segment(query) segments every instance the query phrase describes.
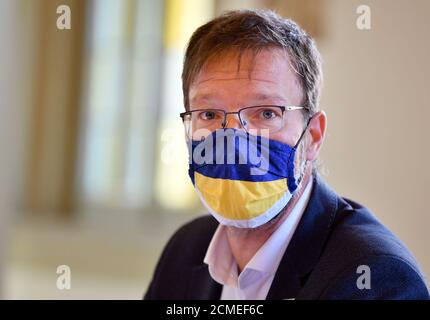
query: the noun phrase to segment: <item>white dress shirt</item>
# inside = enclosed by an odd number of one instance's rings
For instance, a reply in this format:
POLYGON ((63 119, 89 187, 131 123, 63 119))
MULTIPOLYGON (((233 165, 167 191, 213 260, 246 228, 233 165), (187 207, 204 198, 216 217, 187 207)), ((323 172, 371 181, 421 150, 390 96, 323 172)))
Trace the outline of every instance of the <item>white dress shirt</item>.
POLYGON ((244 268, 242 272, 238 276, 238 269, 227 238, 226 229, 227 227, 220 224, 217 228, 210 243, 203 262, 208 265, 209 272, 212 278, 223 286, 221 300, 265 300, 280 262, 300 220, 309 200, 313 182, 311 178, 299 200, 288 216, 257 252, 244 268))

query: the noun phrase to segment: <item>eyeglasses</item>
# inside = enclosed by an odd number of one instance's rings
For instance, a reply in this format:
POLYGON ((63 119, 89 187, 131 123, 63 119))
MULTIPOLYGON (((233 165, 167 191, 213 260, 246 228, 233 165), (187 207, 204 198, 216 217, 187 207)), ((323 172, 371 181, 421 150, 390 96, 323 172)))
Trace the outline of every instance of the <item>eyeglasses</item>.
POLYGON ((205 130, 214 131, 221 128, 225 128, 228 123, 227 114, 237 114, 241 125, 247 133, 252 133, 252 131, 268 130, 269 134, 275 133, 284 127, 286 111, 303 110, 309 110, 304 106, 285 106, 263 105, 261 106, 255 106, 245 107, 235 112, 230 112, 220 109, 200 109, 179 113, 182 119, 184 124, 187 137, 191 139, 198 130, 205 130))

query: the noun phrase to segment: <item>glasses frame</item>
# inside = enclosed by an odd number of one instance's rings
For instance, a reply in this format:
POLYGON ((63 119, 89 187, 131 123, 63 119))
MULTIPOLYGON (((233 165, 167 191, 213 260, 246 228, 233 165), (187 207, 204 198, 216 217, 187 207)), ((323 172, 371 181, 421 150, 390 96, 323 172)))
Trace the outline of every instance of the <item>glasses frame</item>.
MULTIPOLYGON (((244 107, 234 112, 228 112, 222 109, 214 108, 197 109, 193 110, 187 111, 180 113, 180 116, 183 122, 185 122, 185 117, 192 114, 193 112, 210 111, 219 111, 224 113, 224 118, 220 126, 224 129, 227 124, 227 115, 232 114, 237 114, 241 125, 244 130, 248 133, 248 129, 247 129, 244 124, 241 116, 241 112, 248 109, 255 108, 267 107, 274 108, 275 107, 280 109, 282 113, 282 117, 284 117, 284 113, 287 111, 303 110, 310 111, 306 106, 284 105, 286 106, 272 105, 258 105, 252 106, 244 107)), ((285 124, 283 120, 282 126, 275 132, 281 131, 285 124)))

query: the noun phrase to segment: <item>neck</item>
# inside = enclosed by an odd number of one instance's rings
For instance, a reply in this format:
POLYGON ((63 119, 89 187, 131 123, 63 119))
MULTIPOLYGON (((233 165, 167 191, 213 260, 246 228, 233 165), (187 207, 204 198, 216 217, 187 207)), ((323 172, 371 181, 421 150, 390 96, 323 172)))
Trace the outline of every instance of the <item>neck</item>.
POLYGON ((301 185, 289 203, 278 216, 261 226, 256 228, 245 228, 227 227, 227 236, 231 250, 237 264, 239 273, 244 269, 247 264, 268 239, 279 227, 289 215, 301 197, 303 192, 310 180, 311 174, 311 169, 310 170, 306 170, 301 185))

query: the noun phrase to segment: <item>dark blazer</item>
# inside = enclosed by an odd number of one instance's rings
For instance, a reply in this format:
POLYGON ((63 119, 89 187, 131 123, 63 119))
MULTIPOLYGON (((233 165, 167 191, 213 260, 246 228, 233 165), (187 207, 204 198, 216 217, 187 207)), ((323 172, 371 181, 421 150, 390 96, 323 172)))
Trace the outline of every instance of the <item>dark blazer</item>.
MULTIPOLYGON (((422 274, 414 258, 402 242, 378 221, 367 209, 352 201, 338 196, 322 179, 319 175, 315 173, 313 189, 308 205, 284 254, 276 273, 266 299, 429 299, 429 293, 422 274), (357 268, 362 265, 368 266, 370 271, 370 289, 358 289, 357 282, 363 271, 357 268)), ((213 280, 209 274, 207 265, 203 263, 207 248, 218 225, 217 221, 210 216, 203 216, 192 221, 180 228, 170 239, 161 256, 149 287, 144 297, 146 299, 219 299, 222 291, 222 286, 213 280)))

